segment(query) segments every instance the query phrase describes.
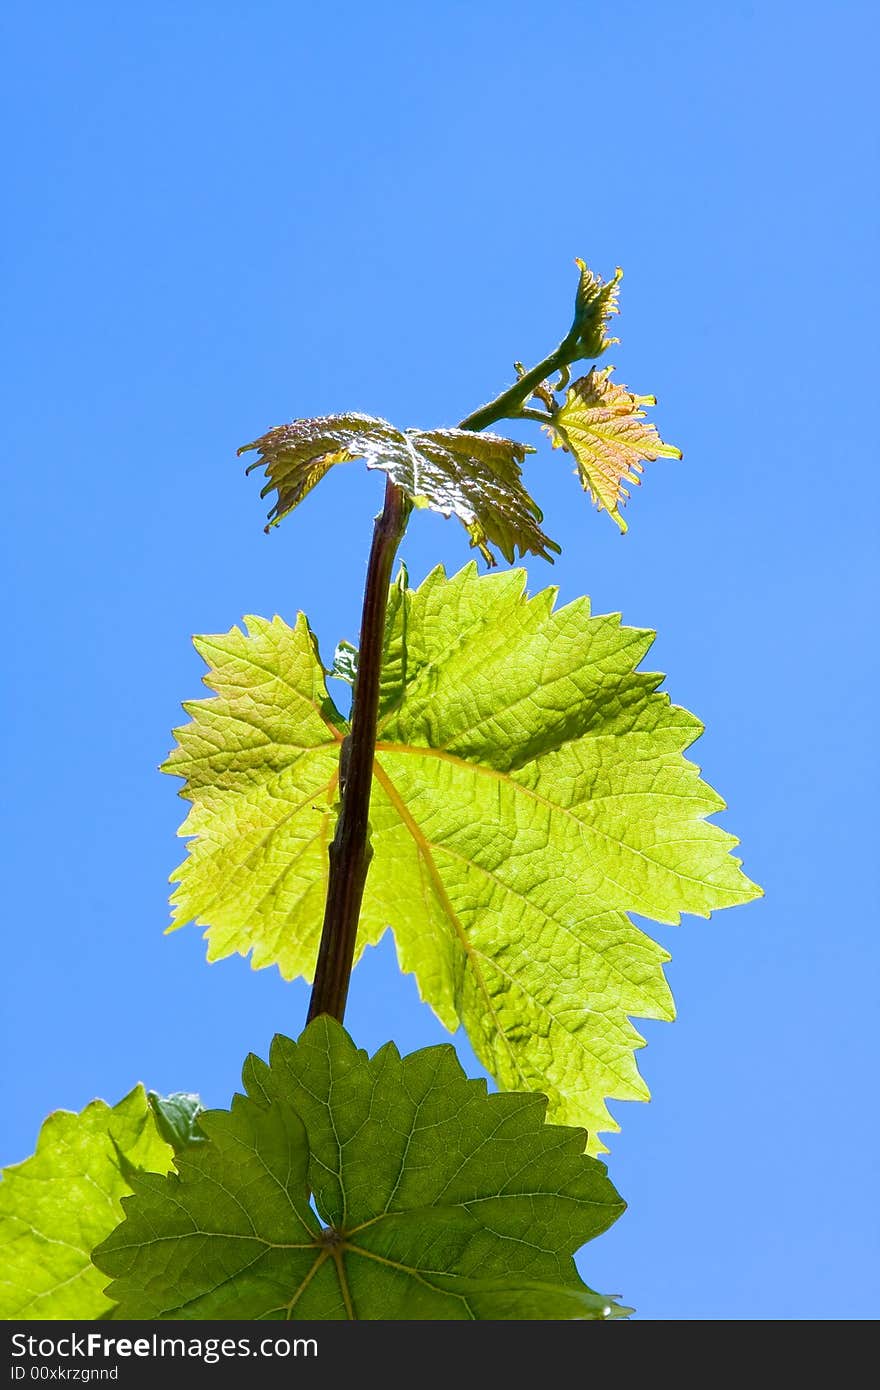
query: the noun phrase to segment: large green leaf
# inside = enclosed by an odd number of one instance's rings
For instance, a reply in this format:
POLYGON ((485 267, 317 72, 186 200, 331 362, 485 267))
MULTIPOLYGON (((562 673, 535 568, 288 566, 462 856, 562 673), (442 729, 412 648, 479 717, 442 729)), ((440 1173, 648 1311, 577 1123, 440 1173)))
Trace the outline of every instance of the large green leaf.
MULTIPOLYGON (((102 1316, 113 1306, 103 1292, 106 1280, 90 1261, 91 1252, 115 1227, 122 1217, 121 1198, 131 1192, 136 1171, 168 1172, 174 1149, 160 1137, 144 1088, 140 1084, 113 1108, 96 1099, 79 1114, 58 1110, 43 1123, 34 1156, 4 1170, 0 1191, 0 1316, 4 1319, 94 1319, 102 1316)), ((155 1098, 162 1109, 176 1109, 176 1098, 155 1098)))
MULTIPOLYGON (((504 1088, 547 1092, 553 1118, 597 1131, 617 1128, 603 1101, 648 1098, 632 1053, 642 1042, 629 1017, 672 1018, 674 1009, 661 967, 668 953, 630 923, 629 910, 665 923, 749 900, 758 894, 730 853, 737 840, 705 819, 725 805, 682 754, 701 732, 700 722, 656 690, 663 677, 637 670, 653 634, 622 626, 618 615, 591 617, 586 598, 554 611, 554 590, 525 599, 521 570, 479 577, 473 564, 451 579, 436 569, 415 592, 402 581, 391 586, 371 813, 373 857, 363 905, 358 949, 393 928, 403 969, 415 972, 421 994, 450 1030, 463 1023, 481 1060, 504 1088)), ((346 725, 329 707, 322 672, 303 619, 295 630, 249 618, 252 632, 202 640, 217 698, 195 703, 167 769, 188 778, 182 794, 195 803, 182 832, 197 836, 177 876, 178 925, 194 918, 209 925, 210 958, 252 951, 255 966, 277 962, 285 975, 311 975, 319 939, 329 837, 333 829, 337 753, 346 725)))
POLYGON ((490 566, 496 563, 490 547, 494 544, 511 563, 516 553, 533 553, 549 560, 560 548, 540 530, 541 510, 522 486, 520 463, 532 448, 490 433, 451 429, 400 431, 383 419, 352 413, 302 419, 274 428, 238 452, 258 451, 259 457, 248 469, 265 467, 267 482, 261 494, 277 493, 270 515, 270 527, 294 509, 334 464, 364 457, 368 468, 383 470, 416 506, 458 517, 490 566))
POLYGON ((432 1047, 402 1059, 390 1043, 369 1060, 335 1021, 320 1017, 297 1042, 276 1037, 269 1066, 251 1057, 243 1074, 248 1095, 235 1097, 231 1110, 207 1112, 199 1120, 208 1140, 177 1157, 178 1176, 140 1178, 125 1205, 125 1221, 94 1254, 97 1265, 116 1278, 109 1291, 123 1319, 577 1319, 619 1316, 626 1312, 584 1286, 573 1264, 574 1251, 611 1225, 624 1207, 600 1164, 584 1154, 584 1132, 545 1125, 543 1097, 487 1094, 484 1082, 466 1080, 450 1047, 432 1047))
POLYGON ((628 529, 619 509, 629 495, 625 482, 639 484, 643 461, 653 461, 661 457, 681 459, 680 449, 662 441, 653 423, 646 420, 644 407, 656 405, 655 396, 635 396, 624 386, 610 381, 611 366, 600 371, 592 370, 569 387, 565 401, 554 413, 552 424, 545 426, 555 448, 561 447, 573 454, 583 488, 590 493, 600 510, 607 510, 623 533, 628 529))

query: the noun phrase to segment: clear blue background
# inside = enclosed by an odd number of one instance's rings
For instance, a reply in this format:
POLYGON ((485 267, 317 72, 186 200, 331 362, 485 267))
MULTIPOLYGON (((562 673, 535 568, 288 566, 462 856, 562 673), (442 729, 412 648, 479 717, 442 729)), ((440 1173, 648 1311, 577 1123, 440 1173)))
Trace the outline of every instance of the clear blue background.
MULTIPOLYGON (((266 539, 256 479, 246 480, 234 447, 286 418, 350 407, 425 426, 453 422, 510 381, 513 358, 535 362, 567 329, 579 254, 604 275, 624 265, 619 378, 661 399, 655 418, 686 459, 649 465, 624 538, 586 503, 563 457, 542 446, 528 473, 564 555, 555 567, 529 562, 530 579, 660 631, 651 664, 669 672, 668 690, 707 722, 696 758, 730 804, 722 822, 742 838, 746 869, 767 888, 763 902, 657 933, 670 948, 679 1022, 645 1027, 651 1105, 620 1105, 609 1168, 631 1209, 580 1261, 591 1285, 621 1294, 650 1320, 877 1317, 876 910, 876 451, 872 446, 877 382, 876 13, 870 4, 595 4, 154 2, 11 5, 3 33, 5 343, 3 772, 4 1057, 1 1110, 5 1159, 26 1156, 47 1111, 121 1096, 137 1080, 227 1104, 246 1052, 302 1025, 308 990, 236 958, 207 968, 196 928, 165 937, 167 876, 182 856, 176 783, 157 774, 183 699, 201 693, 191 633, 225 630, 245 613, 308 612, 328 657, 338 637, 357 638, 360 587, 381 481, 358 465, 335 471, 292 520, 266 539)), ((388 939, 357 969, 347 1021, 370 1049, 392 1035, 406 1051, 446 1036, 397 969, 388 939)), ((419 515, 403 548, 413 578, 469 558, 457 524, 419 515)))

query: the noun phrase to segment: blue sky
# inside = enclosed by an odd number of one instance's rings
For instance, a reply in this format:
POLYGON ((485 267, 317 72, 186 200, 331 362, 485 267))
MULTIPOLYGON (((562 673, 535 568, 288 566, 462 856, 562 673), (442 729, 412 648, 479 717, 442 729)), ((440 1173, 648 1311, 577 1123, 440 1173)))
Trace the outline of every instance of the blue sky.
MULTIPOLYGON (((619 1105, 609 1169, 630 1210, 580 1261, 587 1281, 655 1319, 841 1319, 877 1317, 876 920, 876 467, 864 444, 877 374, 876 9, 868 4, 458 4, 154 4, 35 4, 7 10, 2 46, 7 214, 3 231, 6 408, 2 564, 8 596, 2 707, 6 948, 2 1092, 3 1161, 25 1157, 48 1110, 119 1098, 137 1080, 227 1104, 246 1053, 302 1026, 308 990, 236 958, 206 968, 197 928, 166 936, 168 875, 181 858, 175 783, 157 773, 183 700, 201 692, 190 634, 225 630, 244 615, 307 612, 328 657, 338 637, 356 639, 362 578, 381 482, 358 465, 334 471, 294 518, 267 539, 255 478, 245 479, 235 446, 292 416, 354 408, 423 427, 452 423, 510 381, 512 360, 537 361, 568 328, 578 255, 604 274, 624 266, 619 378, 660 398, 655 419, 686 459, 649 465, 624 538, 584 500, 564 458, 541 446, 527 473, 563 554, 554 568, 529 560, 530 586, 551 584, 659 633, 650 663, 708 727, 694 755, 730 806, 720 821, 740 837, 746 870, 766 887, 761 903, 654 932, 669 948, 678 1022, 644 1026, 651 1105, 619 1105)), ((446 1037, 384 941, 355 973, 347 1025, 371 1049, 392 1036, 405 1051, 446 1037)), ((455 523, 418 515, 402 550, 416 582, 439 560, 455 571, 470 555, 455 523)))

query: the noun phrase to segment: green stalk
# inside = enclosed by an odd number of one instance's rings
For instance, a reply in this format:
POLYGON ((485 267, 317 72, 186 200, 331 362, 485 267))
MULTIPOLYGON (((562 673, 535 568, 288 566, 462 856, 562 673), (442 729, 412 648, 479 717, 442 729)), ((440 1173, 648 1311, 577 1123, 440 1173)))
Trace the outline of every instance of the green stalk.
POLYGON ((522 418, 525 405, 536 387, 555 373, 563 371, 571 362, 575 341, 575 334, 573 329, 551 353, 491 401, 475 410, 461 421, 459 428, 475 431, 480 431, 504 418, 513 419, 522 418))

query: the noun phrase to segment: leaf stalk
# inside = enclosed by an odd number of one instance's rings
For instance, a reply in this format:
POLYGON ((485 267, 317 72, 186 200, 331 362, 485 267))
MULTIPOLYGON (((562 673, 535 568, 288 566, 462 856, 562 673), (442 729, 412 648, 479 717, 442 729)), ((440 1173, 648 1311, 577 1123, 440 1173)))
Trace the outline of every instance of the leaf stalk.
POLYGON ((517 380, 491 401, 475 410, 461 421, 458 428, 479 431, 504 418, 513 419, 524 417, 524 409, 534 390, 553 374, 559 372, 564 374, 566 368, 577 356, 577 337, 574 327, 562 342, 546 357, 533 368, 519 376, 517 380))

